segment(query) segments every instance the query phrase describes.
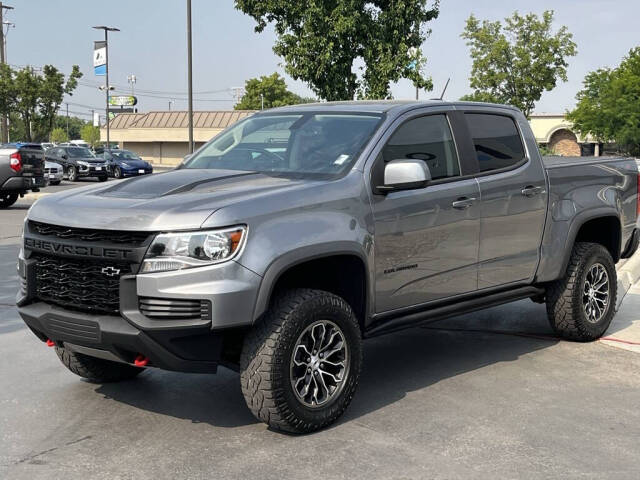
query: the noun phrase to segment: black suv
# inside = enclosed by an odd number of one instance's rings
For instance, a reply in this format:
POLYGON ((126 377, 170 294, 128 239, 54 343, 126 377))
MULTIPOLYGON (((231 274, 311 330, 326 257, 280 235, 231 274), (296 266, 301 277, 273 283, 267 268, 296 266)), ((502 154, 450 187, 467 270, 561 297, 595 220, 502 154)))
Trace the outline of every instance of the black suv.
POLYGON ((81 177, 96 177, 100 181, 106 181, 108 177, 107 164, 104 159, 96 157, 88 148, 75 146, 59 146, 48 149, 45 153, 46 160, 57 163, 63 166, 66 175, 69 181, 75 181, 81 177))

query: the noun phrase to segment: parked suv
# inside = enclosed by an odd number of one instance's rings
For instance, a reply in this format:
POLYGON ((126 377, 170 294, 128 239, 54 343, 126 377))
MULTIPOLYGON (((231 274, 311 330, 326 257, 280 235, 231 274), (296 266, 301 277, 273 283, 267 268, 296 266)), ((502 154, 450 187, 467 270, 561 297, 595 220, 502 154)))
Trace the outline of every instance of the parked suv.
POLYGON ((35 334, 54 349, 64 365, 78 375, 100 383, 132 378, 148 367, 194 372, 214 372, 220 364, 238 370, 245 402, 256 417, 277 429, 307 433, 332 423, 345 411, 355 392, 363 360, 362 339, 527 297, 546 304, 550 324, 560 337, 586 342, 602 336, 615 314, 617 294, 616 263, 637 250, 638 168, 634 158, 542 158, 526 117, 515 108, 490 104, 434 102, 348 102, 291 106, 258 113, 234 125, 203 146, 179 168, 163 174, 126 179, 114 185, 64 191, 40 199, 28 213, 18 265, 21 287, 17 299, 20 315, 35 334))
POLYGON ((48 149, 45 153, 46 160, 61 165, 68 180, 74 182, 83 177, 96 177, 100 181, 106 181, 108 177, 107 165, 104 159, 96 157, 88 148, 75 146, 59 146, 48 149))

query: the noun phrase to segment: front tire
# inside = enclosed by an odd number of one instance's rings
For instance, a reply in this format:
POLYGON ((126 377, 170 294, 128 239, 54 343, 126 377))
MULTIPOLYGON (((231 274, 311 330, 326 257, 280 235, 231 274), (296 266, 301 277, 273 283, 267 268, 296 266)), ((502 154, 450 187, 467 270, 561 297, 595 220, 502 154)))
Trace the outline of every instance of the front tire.
POLYGON ((123 177, 121 168, 120 167, 116 167, 113 174, 115 179, 120 179, 123 177))
POLYGON ((107 175, 102 175, 104 176, 99 176, 98 178, 99 182, 103 182, 107 181, 108 177, 107 175))
POLYGON ((615 314, 617 297, 617 277, 614 263, 610 253, 603 245, 593 243, 579 242, 574 245, 565 276, 549 285, 546 294, 547 311, 550 323, 556 333, 566 339, 585 342, 599 339, 608 328, 615 314))
POLYGON ((68 180, 71 182, 76 182, 78 178, 76 166, 69 166, 67 172, 68 180))
POLYGON ((56 346, 55 351, 60 360, 71 372, 92 382, 99 383, 109 383, 132 379, 142 372, 143 368, 134 367, 123 363, 114 362, 92 357, 75 352, 63 347, 56 346))
POLYGON ((331 424, 341 416, 352 400, 358 381, 362 363, 361 334, 357 319, 348 303, 341 298, 325 291, 306 289, 293 289, 279 296, 270 309, 245 339, 240 361, 242 391, 248 407, 257 418, 275 429, 298 433, 312 432, 331 424))
POLYGON ((0 196, 0 209, 8 208, 14 204, 15 204, 19 197, 19 194, 1 193, 0 196))

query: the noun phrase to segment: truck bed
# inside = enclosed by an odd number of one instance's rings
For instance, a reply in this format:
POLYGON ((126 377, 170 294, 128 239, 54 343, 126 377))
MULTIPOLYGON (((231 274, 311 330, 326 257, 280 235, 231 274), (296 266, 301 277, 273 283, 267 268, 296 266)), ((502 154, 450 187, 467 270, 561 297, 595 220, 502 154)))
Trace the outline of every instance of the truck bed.
POLYGON ((597 157, 593 156, 542 156, 543 166, 548 169, 571 166, 599 164, 600 163, 604 164, 619 161, 629 160, 629 157, 615 156, 601 156, 597 157))

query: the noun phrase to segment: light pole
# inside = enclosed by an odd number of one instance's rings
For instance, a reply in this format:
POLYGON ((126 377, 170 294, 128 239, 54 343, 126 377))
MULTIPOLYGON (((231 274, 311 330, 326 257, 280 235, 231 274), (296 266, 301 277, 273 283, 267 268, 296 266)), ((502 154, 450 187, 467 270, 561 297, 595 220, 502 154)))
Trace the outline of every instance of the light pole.
MULTIPOLYGON (((3 4, 0 0, 0 63, 4 64, 6 62, 5 55, 5 49, 4 26, 3 28, 4 22, 3 18, 4 10, 12 10, 13 7, 3 4)), ((8 123, 7 116, 3 114, 0 121, 0 127, 1 132, 0 137, 0 142, 4 143, 8 143, 8 123)))
POLYGON ((171 110, 172 105, 174 102, 173 100, 169 100, 168 103, 168 108, 170 112, 171 110))
POLYGON ((106 85, 105 89, 106 120, 107 144, 107 150, 110 151, 110 129, 109 106, 109 94, 110 90, 109 85, 109 67, 108 44, 108 31, 120 31, 118 28, 105 26, 95 26, 92 28, 99 30, 104 30, 105 46, 105 64, 106 62, 105 75, 106 85))
POLYGON ((192 80, 192 41, 191 18, 191 0, 187 0, 187 33, 188 55, 188 125, 189 147, 189 153, 193 153, 194 149, 193 136, 193 103, 192 80))

